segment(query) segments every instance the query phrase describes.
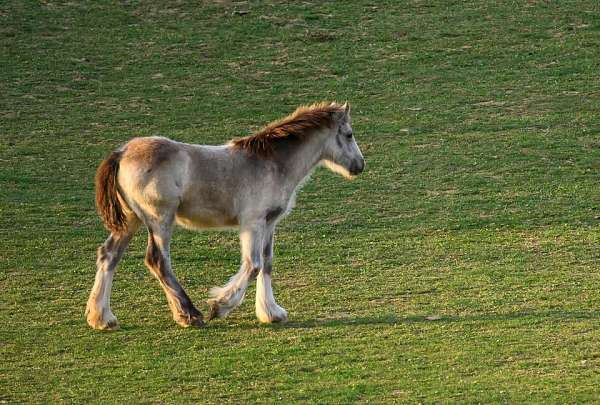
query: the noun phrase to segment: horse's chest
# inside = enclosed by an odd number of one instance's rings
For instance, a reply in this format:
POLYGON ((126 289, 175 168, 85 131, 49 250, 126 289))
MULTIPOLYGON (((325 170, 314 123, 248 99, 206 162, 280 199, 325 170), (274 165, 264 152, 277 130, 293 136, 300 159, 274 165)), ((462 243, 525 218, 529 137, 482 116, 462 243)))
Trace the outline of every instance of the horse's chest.
POLYGON ((285 211, 283 207, 275 207, 268 209, 265 216, 267 222, 272 222, 278 219, 285 211))
POLYGON ((288 214, 294 206, 295 202, 295 193, 287 198, 283 199, 277 204, 274 205, 267 210, 266 214, 266 218, 267 222, 272 222, 277 220, 288 214))

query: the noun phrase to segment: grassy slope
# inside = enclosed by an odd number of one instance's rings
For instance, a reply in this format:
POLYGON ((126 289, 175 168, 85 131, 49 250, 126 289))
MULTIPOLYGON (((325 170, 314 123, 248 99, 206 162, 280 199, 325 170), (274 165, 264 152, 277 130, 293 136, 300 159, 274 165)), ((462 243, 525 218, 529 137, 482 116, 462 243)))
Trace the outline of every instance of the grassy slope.
MULTIPOLYGON (((278 401, 434 401, 598 401, 599 340, 600 160, 599 7, 595 1, 455 2, 431 1, 286 2, 185 4, 76 2, 66 4, 11 1, 0 3, 0 397, 8 401, 278 401), (354 128, 368 163, 368 170, 352 184, 319 170, 300 194, 296 210, 280 225, 276 248, 275 292, 292 319, 285 325, 259 326, 253 315, 253 289, 239 310, 204 330, 181 330, 171 320, 162 291, 143 267, 144 236, 137 237, 117 273, 112 306, 123 327, 117 334, 89 330, 82 315, 93 277, 96 246, 106 237, 93 208, 93 175, 98 162, 113 148, 134 135, 164 134, 189 143, 221 143, 291 111, 297 104, 324 99, 350 100, 354 107, 354 128)), ((210 286, 223 283, 238 267, 237 234, 176 232, 172 256, 178 276, 200 307, 210 286)))

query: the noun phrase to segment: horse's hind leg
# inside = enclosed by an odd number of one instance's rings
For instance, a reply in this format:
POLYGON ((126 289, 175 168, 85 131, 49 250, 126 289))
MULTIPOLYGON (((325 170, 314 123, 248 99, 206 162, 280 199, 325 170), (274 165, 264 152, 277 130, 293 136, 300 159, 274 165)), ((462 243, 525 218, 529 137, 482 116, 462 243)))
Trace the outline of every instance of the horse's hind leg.
POLYGON ((159 222, 153 221, 147 224, 149 232, 148 243, 146 254, 145 263, 149 270, 157 279, 160 283, 166 295, 174 320, 180 325, 184 327, 194 326, 195 327, 200 327, 204 326, 201 312, 195 308, 192 302, 176 278, 171 267, 169 247, 173 224, 173 219, 159 222))
POLYGON ((94 283, 86 307, 86 316, 88 324, 95 329, 104 329, 113 330, 118 328, 118 322, 110 307, 110 298, 114 273, 121 258, 131 239, 139 227, 140 223, 137 217, 132 216, 127 219, 128 228, 122 233, 112 233, 104 243, 98 248, 97 255, 97 270, 94 283))

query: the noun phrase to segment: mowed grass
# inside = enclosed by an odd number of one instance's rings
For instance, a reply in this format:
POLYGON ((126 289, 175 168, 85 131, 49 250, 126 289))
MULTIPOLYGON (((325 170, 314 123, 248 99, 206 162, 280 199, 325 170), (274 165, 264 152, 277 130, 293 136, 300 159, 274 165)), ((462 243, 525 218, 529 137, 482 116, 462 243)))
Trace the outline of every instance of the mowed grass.
MULTIPOLYGON (((600 400, 600 80, 600 7, 596 1, 518 1, 172 2, 37 2, 8 0, 0 3, 0 398, 4 402, 204 402, 208 403, 287 402, 594 402, 600 400), (95 272, 95 250, 107 235, 94 211, 94 170, 107 153, 133 136, 162 134, 184 142, 220 144, 291 112, 299 104, 330 99, 352 103, 355 134, 367 159, 367 171, 351 183, 319 168, 299 195, 296 209, 281 224, 276 235, 274 285, 277 301, 290 312, 290 321, 281 325, 259 325, 254 316, 253 287, 239 310, 201 330, 181 329, 172 321, 162 290, 143 265, 146 237, 141 230, 116 273, 112 304, 122 329, 114 333, 95 332, 86 325, 83 312, 95 272)), ((222 284, 237 270, 239 259, 237 233, 176 231, 171 253, 177 276, 202 311, 209 287, 222 284)))

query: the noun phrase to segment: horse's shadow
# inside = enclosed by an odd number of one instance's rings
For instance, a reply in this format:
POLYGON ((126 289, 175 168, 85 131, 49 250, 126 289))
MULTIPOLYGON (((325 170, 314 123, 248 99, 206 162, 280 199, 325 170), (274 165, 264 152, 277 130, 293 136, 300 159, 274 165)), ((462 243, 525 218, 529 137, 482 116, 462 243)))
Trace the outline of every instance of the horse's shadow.
MULTIPOLYGON (((250 316, 239 319, 226 319, 210 321, 207 325, 209 329, 220 331, 235 329, 250 330, 262 329, 276 331, 283 331, 293 329, 339 328, 366 326, 387 326, 417 324, 483 323, 505 321, 516 321, 521 320, 531 323, 552 322, 557 323, 581 320, 600 320, 600 311, 566 311, 554 310, 552 311, 528 311, 508 313, 495 313, 464 315, 422 315, 400 316, 396 314, 384 314, 377 316, 361 316, 355 317, 347 316, 335 318, 309 319, 295 321, 293 320, 281 323, 265 324, 258 323, 254 317, 250 316)), ((123 325, 121 331, 132 331, 142 326, 128 325, 123 325)), ((201 332, 203 329, 191 329, 201 332)))
MULTIPOLYGON (((234 327, 248 329, 269 328, 273 330, 302 329, 338 327, 348 327, 370 325, 391 325, 425 323, 435 324, 462 323, 480 323, 500 321, 528 320, 534 322, 552 321, 557 323, 578 320, 595 320, 600 319, 600 312, 588 311, 525 311, 510 313, 497 313, 466 315, 424 315, 402 316, 395 314, 386 314, 379 316, 368 316, 314 319, 298 321, 288 321, 283 323, 265 324, 259 324, 249 318, 247 323, 243 322, 234 327)), ((232 328, 224 322, 209 323, 209 328, 232 328)))

